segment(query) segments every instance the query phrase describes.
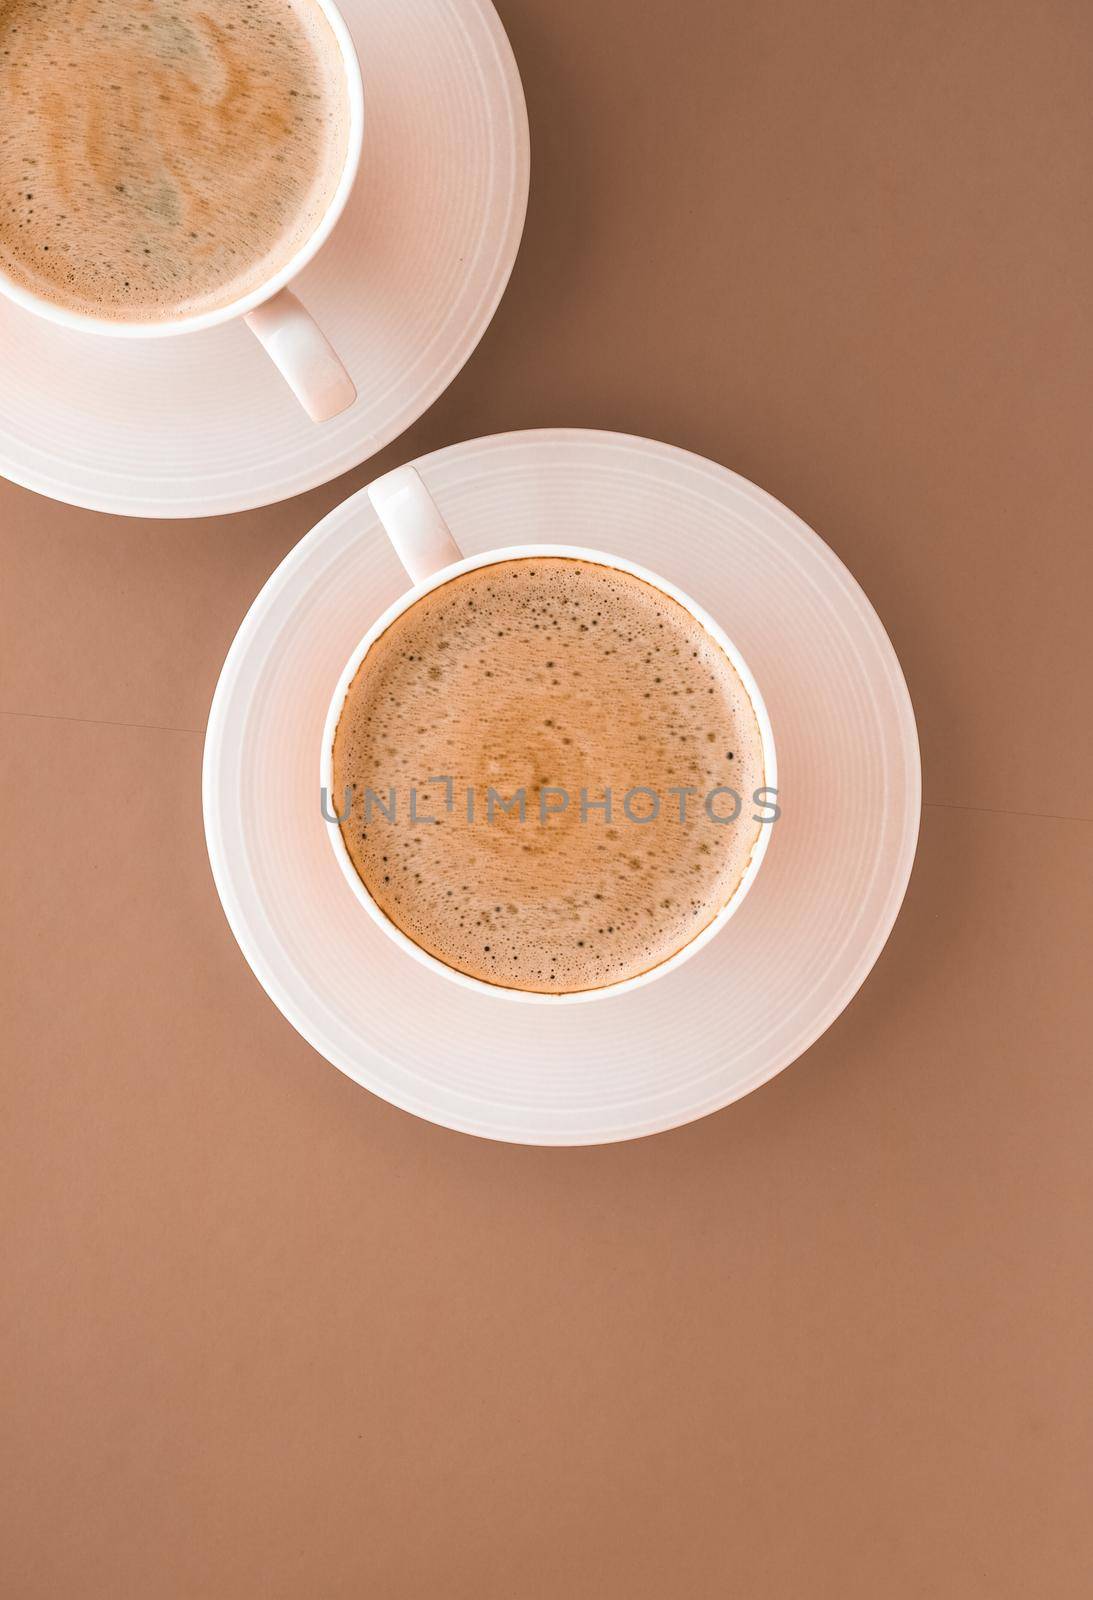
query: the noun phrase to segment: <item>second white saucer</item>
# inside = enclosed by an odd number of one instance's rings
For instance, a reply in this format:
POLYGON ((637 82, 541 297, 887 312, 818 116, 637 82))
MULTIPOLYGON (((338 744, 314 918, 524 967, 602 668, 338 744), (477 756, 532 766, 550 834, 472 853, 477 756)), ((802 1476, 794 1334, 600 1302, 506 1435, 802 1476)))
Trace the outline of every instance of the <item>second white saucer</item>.
POLYGON ((63 330, 0 299, 0 474, 54 499, 102 511, 148 517, 190 517, 240 511, 287 498, 336 477, 380 450, 422 414, 459 372, 488 325, 509 278, 521 238, 528 194, 529 146, 526 107, 512 50, 490 0, 339 0, 360 59, 366 94, 366 130, 360 177, 335 233, 293 285, 332 340, 358 387, 357 403, 321 426, 310 422, 248 330, 238 323, 168 339, 123 340, 63 330))

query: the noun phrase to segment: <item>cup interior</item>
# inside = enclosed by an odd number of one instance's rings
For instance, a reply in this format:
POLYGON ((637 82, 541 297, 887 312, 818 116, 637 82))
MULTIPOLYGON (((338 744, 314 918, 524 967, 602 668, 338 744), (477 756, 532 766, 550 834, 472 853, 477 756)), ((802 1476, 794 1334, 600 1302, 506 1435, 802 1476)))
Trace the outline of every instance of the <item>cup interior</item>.
POLYGON ((319 222, 290 258, 256 287, 226 304, 206 311, 158 320, 125 321, 97 317, 59 305, 13 280, 0 265, 0 291, 20 307, 72 331, 124 338, 156 338, 201 331, 247 314, 287 286, 321 248, 344 210, 358 172, 363 142, 365 103, 360 65, 352 36, 334 0, 306 0, 323 14, 337 44, 344 74, 348 122, 345 153, 338 180, 319 222))
MULTIPOLYGON (((382 614, 363 637, 345 665, 331 698, 322 735, 320 786, 327 796, 333 796, 333 751, 336 732, 349 690, 372 647, 394 622, 426 596, 465 573, 503 562, 554 557, 574 559, 614 569, 640 579, 686 609, 728 658, 748 694, 760 733, 765 786, 777 787, 777 762, 772 725, 759 688, 742 655, 718 623, 696 602, 664 578, 618 556, 581 547, 538 545, 498 549, 465 559, 444 568, 406 592, 382 614)), ((745 871, 726 905, 704 928, 669 957, 641 973, 600 987, 556 993, 547 993, 492 984, 446 964, 414 942, 384 912, 368 890, 352 862, 337 821, 324 823, 337 863, 356 898, 370 916, 409 956, 462 987, 510 1001, 551 1005, 581 1003, 616 995, 646 985, 678 967, 714 938, 739 907, 755 879, 769 843, 771 826, 762 827, 745 871)))

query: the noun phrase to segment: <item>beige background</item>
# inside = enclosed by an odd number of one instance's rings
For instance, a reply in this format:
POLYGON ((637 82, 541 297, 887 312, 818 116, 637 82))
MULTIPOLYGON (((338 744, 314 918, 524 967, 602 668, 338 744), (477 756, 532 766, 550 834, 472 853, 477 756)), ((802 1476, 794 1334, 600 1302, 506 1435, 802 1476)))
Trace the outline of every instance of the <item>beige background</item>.
POLYGON ((721 1600, 1078 1600, 1092 1589, 1091 1345, 1093 768, 1089 707, 1093 175, 1088 117, 1093 11, 1076 0, 502 0, 528 93, 535 154, 531 215, 511 289, 478 354, 427 417, 372 464, 296 502, 216 522, 138 523, 80 512, 3 485, 3 995, 0 1593, 4 1600, 721 1600), (566 422, 644 432, 721 459, 782 497, 832 543, 875 601, 904 662, 922 729, 927 801, 918 863, 904 912, 876 971, 845 1016, 797 1065, 749 1099, 698 1125, 631 1146, 558 1152, 491 1146, 423 1124, 371 1097, 314 1055, 267 1002, 229 935, 207 871, 198 802, 203 724, 222 658, 251 597, 293 542, 348 492, 411 454, 496 429, 566 422))

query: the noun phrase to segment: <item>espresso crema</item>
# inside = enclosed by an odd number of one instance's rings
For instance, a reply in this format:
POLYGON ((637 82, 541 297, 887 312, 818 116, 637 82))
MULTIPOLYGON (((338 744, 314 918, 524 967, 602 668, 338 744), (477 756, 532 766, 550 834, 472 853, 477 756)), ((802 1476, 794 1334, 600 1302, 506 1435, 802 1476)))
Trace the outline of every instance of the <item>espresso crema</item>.
POLYGON ((156 321, 213 310, 250 292, 287 263, 321 220, 335 191, 347 148, 348 106, 341 53, 324 14, 311 0, 0 0, 0 266, 19 285, 61 307, 108 320, 156 321))
POLYGON ((764 783, 762 742, 752 703, 731 661, 690 612, 638 577, 592 562, 553 557, 504 561, 464 574, 424 597, 395 621, 372 646, 350 688, 333 741, 333 795, 340 812, 348 789, 352 804, 341 833, 358 875, 388 918, 420 947, 461 972, 500 986, 554 994, 596 988, 638 975, 672 957, 715 918, 737 889, 760 835, 753 795, 764 783), (741 796, 740 815, 726 824, 735 807, 727 788, 741 796), (704 798, 720 790, 709 812, 704 798))

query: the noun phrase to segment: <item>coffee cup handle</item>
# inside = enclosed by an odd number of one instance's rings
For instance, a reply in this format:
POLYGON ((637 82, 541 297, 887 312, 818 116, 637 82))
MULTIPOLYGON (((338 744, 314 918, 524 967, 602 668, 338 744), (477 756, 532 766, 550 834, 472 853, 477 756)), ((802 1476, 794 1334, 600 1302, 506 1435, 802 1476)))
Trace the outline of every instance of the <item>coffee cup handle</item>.
POLYGON ((463 559, 463 555, 418 472, 411 466, 403 466, 374 481, 367 489, 369 498, 388 537, 414 585, 421 583, 443 568, 463 559))
POLYGON ((275 364, 310 418, 317 423, 329 420, 352 405, 356 398, 356 388, 344 366, 318 326, 296 296, 288 289, 283 289, 246 315, 245 320, 275 364))

